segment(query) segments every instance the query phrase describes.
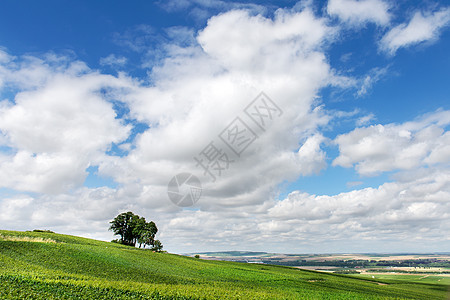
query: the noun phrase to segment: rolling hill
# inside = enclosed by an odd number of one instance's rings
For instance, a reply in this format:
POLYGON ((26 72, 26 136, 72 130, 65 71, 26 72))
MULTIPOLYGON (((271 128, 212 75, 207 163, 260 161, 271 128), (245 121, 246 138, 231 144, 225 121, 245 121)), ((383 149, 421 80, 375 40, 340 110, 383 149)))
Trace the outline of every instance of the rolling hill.
POLYGON ((61 234, 42 232, 24 232, 0 230, 0 299, 7 299, 446 299, 448 295, 448 286, 444 285, 391 280, 376 281, 369 279, 360 279, 342 275, 328 274, 279 266, 219 261, 205 260, 165 253, 155 253, 149 250, 134 248, 117 244, 61 234))

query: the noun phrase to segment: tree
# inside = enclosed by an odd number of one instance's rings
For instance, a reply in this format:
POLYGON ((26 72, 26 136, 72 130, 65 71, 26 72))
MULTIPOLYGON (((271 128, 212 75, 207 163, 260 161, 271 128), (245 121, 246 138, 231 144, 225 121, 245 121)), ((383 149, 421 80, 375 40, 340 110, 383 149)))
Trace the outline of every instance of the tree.
POLYGON ((139 249, 143 243, 145 248, 146 245, 150 246, 153 246, 155 241, 155 236, 158 230, 155 223, 153 221, 149 222, 144 223, 139 231, 139 235, 138 239, 139 247, 139 249))
POLYGON ((142 241, 142 235, 143 237, 146 233, 146 227, 147 223, 144 217, 139 217, 141 218, 137 219, 136 223, 133 229, 133 233, 137 243, 139 243, 139 247, 140 249, 143 242, 142 241))
POLYGON ((154 243, 153 247, 150 249, 157 252, 160 252, 161 251, 163 247, 162 243, 158 240, 155 240, 154 243))
POLYGON ((118 215, 114 220, 110 222, 111 225, 109 229, 113 231, 115 235, 121 235, 121 243, 126 245, 130 245, 134 246, 135 244, 133 231, 137 221, 139 217, 131 212, 127 212, 118 215))
POLYGON ((111 225, 109 229, 113 231, 115 235, 121 235, 120 243, 127 245, 134 246, 138 243, 140 249, 142 245, 152 246, 151 250, 157 251, 161 251, 163 246, 159 240, 155 240, 156 233, 158 232, 156 225, 153 221, 147 222, 144 217, 140 217, 131 212, 127 212, 118 215, 114 220, 110 222, 111 225))

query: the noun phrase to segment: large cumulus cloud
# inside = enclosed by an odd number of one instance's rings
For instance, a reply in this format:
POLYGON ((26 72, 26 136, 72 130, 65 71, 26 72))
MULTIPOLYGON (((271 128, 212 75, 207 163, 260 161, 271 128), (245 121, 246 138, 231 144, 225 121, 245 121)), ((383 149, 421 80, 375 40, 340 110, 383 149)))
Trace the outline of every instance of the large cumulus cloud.
MULTIPOLYGON (((333 27, 328 16, 317 16, 306 2, 291 9, 278 9, 271 18, 258 14, 253 10, 231 10, 210 18, 206 26, 197 32, 185 29, 174 29, 177 37, 189 42, 182 46, 174 42, 164 46, 164 56, 149 72, 149 78, 134 78, 123 73, 116 75, 104 74, 69 56, 50 54, 39 57, 26 55, 15 57, 0 49, 0 85, 3 99, 0 103, 0 217, 12 229, 28 229, 42 227, 105 239, 112 238, 107 232, 108 221, 119 212, 130 210, 155 220, 161 230, 161 237, 170 252, 245 248, 273 251, 308 251, 313 247, 319 251, 335 251, 367 246, 376 251, 381 239, 392 244, 391 249, 406 250, 400 247, 421 238, 428 241, 429 250, 442 242, 442 229, 448 227, 449 205, 449 135, 446 130, 450 119, 448 111, 441 110, 401 124, 364 125, 376 118, 371 114, 359 119, 359 127, 335 137, 327 137, 331 119, 346 115, 358 118, 358 112, 330 112, 317 96, 323 87, 354 88, 361 79, 341 76, 330 64, 327 52, 342 28, 340 23, 333 27), (336 167, 354 168, 361 176, 376 175, 388 171, 400 172, 389 182, 376 187, 327 196, 294 191, 279 201, 277 193, 279 184, 317 173, 326 168, 329 158, 324 147, 338 147, 339 153, 332 163, 336 167), (203 185, 202 199, 192 208, 184 210, 171 203, 167 196, 167 182, 181 171, 198 175, 203 185), (241 155, 235 155, 218 136, 238 116, 258 135, 255 140, 241 155), (262 90, 283 111, 262 131, 243 110, 262 90), (234 161, 213 181, 193 160, 211 141, 234 161), (99 176, 110 177, 115 185, 89 188, 83 185, 93 166, 99 176), (352 245, 358 239, 359 246, 352 245)), ((329 1, 328 12, 339 17, 346 26, 360 26, 370 21, 386 27, 390 20, 389 6, 381 1, 329 1), (356 5, 363 15, 343 14, 342 5, 356 5)), ((110 65, 121 56, 111 56, 100 63, 110 65)), ((366 80, 362 94, 372 83, 366 80)))

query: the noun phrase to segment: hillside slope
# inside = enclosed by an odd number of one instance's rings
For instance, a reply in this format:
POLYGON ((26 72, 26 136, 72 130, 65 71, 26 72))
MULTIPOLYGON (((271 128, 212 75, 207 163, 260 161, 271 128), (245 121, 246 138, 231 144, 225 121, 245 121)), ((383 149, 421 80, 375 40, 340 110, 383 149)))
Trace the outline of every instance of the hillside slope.
POLYGON ((378 282, 277 266, 204 260, 164 253, 153 253, 152 251, 72 236, 51 233, 6 231, 0 230, 0 299, 195 299, 434 299, 446 299, 448 286, 386 281, 383 286, 378 282))

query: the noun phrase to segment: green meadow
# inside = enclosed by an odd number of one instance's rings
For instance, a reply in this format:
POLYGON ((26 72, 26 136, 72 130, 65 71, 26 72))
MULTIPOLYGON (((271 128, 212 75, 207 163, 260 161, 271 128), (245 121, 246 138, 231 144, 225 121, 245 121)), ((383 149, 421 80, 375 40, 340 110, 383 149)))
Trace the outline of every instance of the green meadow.
POLYGON ((53 233, 4 231, 0 230, 0 299, 447 299, 449 295, 449 285, 443 282, 430 280, 422 282, 414 278, 397 280, 390 278, 363 278, 301 270, 288 267, 268 265, 205 260, 165 253, 156 253, 149 250, 135 248, 118 244, 53 233))
POLYGON ((409 275, 403 274, 377 274, 375 273, 370 275, 368 274, 362 274, 355 276, 357 277, 370 278, 374 277, 374 279, 387 280, 402 280, 410 282, 425 283, 444 285, 450 286, 450 277, 445 275, 440 275, 436 274, 430 275, 422 275, 424 274, 417 275, 413 274, 409 275))

